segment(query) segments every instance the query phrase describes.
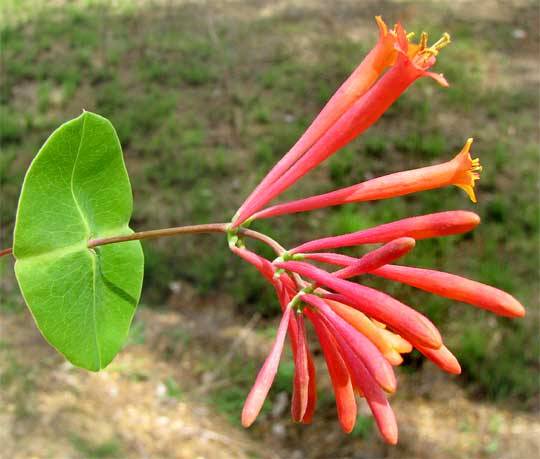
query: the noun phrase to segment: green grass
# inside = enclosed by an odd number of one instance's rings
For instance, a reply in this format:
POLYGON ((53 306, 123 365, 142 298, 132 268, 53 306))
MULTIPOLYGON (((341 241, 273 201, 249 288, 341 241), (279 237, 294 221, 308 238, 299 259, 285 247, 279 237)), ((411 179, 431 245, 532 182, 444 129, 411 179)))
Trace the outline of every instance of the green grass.
MULTIPOLYGON (((219 389, 213 390, 209 396, 210 403, 214 406, 233 424, 240 425, 240 414, 247 396, 256 378, 259 368, 252 362, 246 362, 243 358, 235 357, 226 368, 227 376, 230 381, 231 385, 225 389, 219 389)), ((292 383, 294 375, 294 365, 288 352, 285 352, 281 362, 272 387, 261 411, 260 418, 263 419, 272 411, 273 401, 278 393, 283 392, 291 393, 292 388, 292 383)))
MULTIPOLYGON (((59 9, 45 1, 28 8, 29 1, 8 1, 4 7, 9 14, 0 31, 4 64, 0 92, 0 182, 2 198, 0 209, 0 247, 10 246, 18 195, 26 168, 44 140, 62 122, 79 114, 83 108, 108 116, 117 128, 124 149, 135 197, 133 227, 139 229, 228 220, 249 191, 292 144, 376 39, 374 24, 369 39, 360 41, 307 15, 292 18, 286 14, 242 20, 231 16, 216 24, 217 43, 199 6, 187 4, 160 13, 123 0, 114 7, 99 1, 75 2, 59 9)), ((457 208, 474 209, 484 222, 472 235, 420 242, 404 262, 454 272, 507 289, 528 307, 528 318, 511 322, 380 279, 366 278, 366 282, 416 306, 438 323, 460 358, 471 392, 492 398, 507 398, 526 403, 538 392, 528 375, 538 368, 538 212, 538 95, 536 89, 513 74, 510 59, 517 44, 511 40, 511 24, 464 20, 446 12, 443 19, 435 4, 423 6, 418 22, 429 23, 433 37, 444 30, 452 32, 453 44, 442 52, 436 70, 444 73, 452 85, 445 90, 426 78, 414 84, 374 127, 285 194, 287 198, 297 198, 352 184, 374 176, 448 160, 459 151, 467 137, 474 136, 473 154, 480 157, 485 168, 478 188, 479 204, 474 207, 460 189, 449 188, 386 201, 351 205, 255 223, 254 228, 268 232, 289 247, 312 238, 352 231, 407 216, 457 208)), ((223 237, 210 235, 145 243, 146 269, 142 302, 151 306, 163 305, 169 294, 169 284, 176 279, 193 283, 201 294, 232 294, 241 312, 258 311, 271 318, 280 310, 273 290, 252 267, 231 257, 223 237)), ((256 370, 241 368, 237 387, 215 402, 234 415, 256 370)), ((17 309, 23 305, 8 265, 0 285, 2 308, 17 309)), ((131 340, 144 341, 144 330, 134 329, 131 340)), ((361 255, 361 249, 347 249, 346 253, 361 255)), ((256 245, 266 257, 274 256, 256 245)))
POLYGON ((98 444, 93 444, 83 437, 73 433, 68 436, 70 442, 73 446, 84 458, 99 459, 113 459, 122 457, 121 449, 116 439, 112 439, 98 444))

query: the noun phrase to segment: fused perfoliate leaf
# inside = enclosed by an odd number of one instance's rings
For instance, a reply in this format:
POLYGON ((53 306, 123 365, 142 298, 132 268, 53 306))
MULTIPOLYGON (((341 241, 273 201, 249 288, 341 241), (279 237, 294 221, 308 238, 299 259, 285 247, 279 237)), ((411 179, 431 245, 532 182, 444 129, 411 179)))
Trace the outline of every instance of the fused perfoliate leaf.
POLYGON ((38 326, 47 341, 76 366, 96 371, 108 365, 123 345, 140 296, 144 264, 142 248, 138 240, 88 249, 88 241, 92 239, 132 233, 128 225, 132 211, 132 193, 118 138, 112 124, 101 116, 85 111, 81 116, 62 125, 48 139, 35 158, 26 174, 18 206, 14 238, 15 271, 20 288, 38 326))

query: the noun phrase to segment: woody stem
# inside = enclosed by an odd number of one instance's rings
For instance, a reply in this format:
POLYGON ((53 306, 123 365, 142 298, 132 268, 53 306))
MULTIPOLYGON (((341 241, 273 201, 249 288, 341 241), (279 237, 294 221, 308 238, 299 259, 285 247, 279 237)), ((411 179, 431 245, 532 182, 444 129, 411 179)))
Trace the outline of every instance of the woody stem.
MULTIPOLYGON (((88 248, 93 248, 99 246, 136 240, 151 239, 172 236, 189 234, 210 233, 227 233, 229 229, 229 223, 212 223, 210 224, 192 225, 180 227, 176 227, 153 230, 138 232, 130 234, 101 238, 91 239, 88 243, 88 248)), ((277 255, 281 255, 285 250, 277 241, 266 235, 250 229, 242 228, 238 228, 238 234, 262 242, 270 247, 275 251, 277 255)), ((0 251, 0 257, 12 254, 12 248, 7 248, 0 251)))

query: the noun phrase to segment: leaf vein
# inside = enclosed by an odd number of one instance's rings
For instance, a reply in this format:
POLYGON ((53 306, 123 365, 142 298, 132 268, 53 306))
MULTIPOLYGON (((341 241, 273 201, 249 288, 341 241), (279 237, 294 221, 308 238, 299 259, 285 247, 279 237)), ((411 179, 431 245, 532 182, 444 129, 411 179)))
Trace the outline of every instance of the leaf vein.
MULTIPOLYGON (((87 116, 83 116, 83 124, 81 130, 81 135, 77 154, 73 166, 70 188, 75 205, 81 217, 81 219, 87 231, 87 238, 90 239, 91 235, 91 228, 84 214, 75 194, 74 187, 74 178, 77 164, 84 140, 87 116)), ((98 364, 99 368, 102 368, 102 363, 101 350, 98 338, 97 322, 96 315, 96 256, 91 253, 92 265, 92 316, 95 342, 98 360, 98 364)))

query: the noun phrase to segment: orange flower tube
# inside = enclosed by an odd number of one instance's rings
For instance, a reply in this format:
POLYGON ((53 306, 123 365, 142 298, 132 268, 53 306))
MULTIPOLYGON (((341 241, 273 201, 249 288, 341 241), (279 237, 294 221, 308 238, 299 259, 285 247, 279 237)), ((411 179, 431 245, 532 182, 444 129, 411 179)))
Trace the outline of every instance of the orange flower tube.
POLYGON ((461 367, 457 359, 450 351, 447 347, 443 345, 438 349, 433 349, 427 348, 420 346, 415 347, 426 357, 442 369, 450 373, 455 374, 461 374, 461 367))
POLYGON ((318 315, 310 310, 306 308, 306 314, 314 326, 315 331, 320 342, 332 383, 336 400, 336 404, 339 422, 344 432, 349 433, 353 430, 356 421, 357 413, 357 407, 350 375, 345 362, 338 349, 337 345, 334 341, 330 333, 318 315))
POLYGON ((370 272, 373 274, 393 280, 448 298, 471 304, 488 310, 500 315, 508 317, 522 317, 526 314, 524 307, 513 297, 504 291, 488 285, 452 274, 439 271, 396 265, 388 265, 370 272))
POLYGON ((242 411, 241 420, 243 426, 248 427, 254 422, 260 411, 264 403, 277 372, 290 317, 292 312, 291 308, 285 308, 274 343, 270 352, 266 359, 246 400, 242 411))
POLYGON ((301 422, 306 412, 308 403, 309 381, 309 373, 307 355, 306 333, 304 320, 302 312, 296 315, 298 343, 294 358, 295 362, 295 369, 293 387, 293 393, 291 407, 291 413, 292 417, 295 422, 301 422))
MULTIPOLYGON (((343 335, 335 330, 326 322, 329 326, 328 329, 330 333, 334 338, 345 361, 349 370, 353 384, 353 387, 357 387, 365 397, 371 410, 380 432, 384 439, 391 444, 396 444, 398 439, 398 430, 395 416, 383 391, 362 361, 357 358, 357 356, 349 342, 343 335)), ((325 301, 314 295, 303 295, 303 299, 318 310, 324 309, 326 306, 325 301)))
MULTIPOLYGON (((391 327, 413 344, 417 343, 427 347, 436 348, 441 347, 442 339, 438 330, 428 318, 390 296, 374 289, 345 280, 340 279, 327 272, 303 262, 288 261, 281 263, 275 263, 276 267, 295 272, 300 275, 310 278, 319 284, 328 287, 340 294, 337 301, 345 303, 382 322, 391 327)), ((336 299, 332 294, 324 294, 325 298, 336 299)))
POLYGON ((380 351, 387 360, 393 365, 397 365, 402 362, 396 360, 391 343, 380 333, 381 329, 374 324, 365 314, 351 307, 336 301, 329 300, 325 300, 328 305, 342 318, 357 330, 367 337, 380 351))
POLYGON ((261 191, 276 180, 322 136, 377 80, 387 68, 395 62, 397 55, 395 47, 397 39, 397 25, 393 30, 389 30, 380 16, 375 16, 379 30, 379 39, 375 46, 330 99, 306 131, 289 151, 273 168, 247 198, 239 209, 239 213, 255 199, 261 191))
POLYGON ((480 178, 479 173, 482 169, 478 159, 472 159, 469 152, 473 139, 469 138, 460 152, 454 159, 441 164, 391 174, 373 179, 348 187, 331 192, 299 200, 281 204, 267 208, 253 215, 253 219, 266 218, 286 214, 312 210, 320 208, 350 203, 385 199, 442 187, 449 185, 454 185, 464 189, 472 201, 477 202, 474 190, 475 181, 480 178))
POLYGON ((342 235, 318 239, 307 242, 290 250, 292 254, 360 245, 361 244, 383 243, 402 237, 408 237, 418 240, 434 237, 461 234, 469 231, 478 225, 481 218, 473 212, 465 211, 448 211, 407 218, 367 229, 342 235))
POLYGON ((403 29, 398 26, 396 48, 398 55, 396 63, 382 77, 335 122, 303 156, 274 182, 263 189, 239 212, 233 222, 232 227, 240 225, 256 212, 331 155, 351 141, 376 122, 410 85, 419 78, 426 76, 434 79, 443 86, 449 86, 443 75, 427 71, 436 63, 436 54, 451 41, 448 33, 431 47, 427 48, 427 34, 422 34, 421 44, 409 56, 409 45, 408 40, 403 29))

